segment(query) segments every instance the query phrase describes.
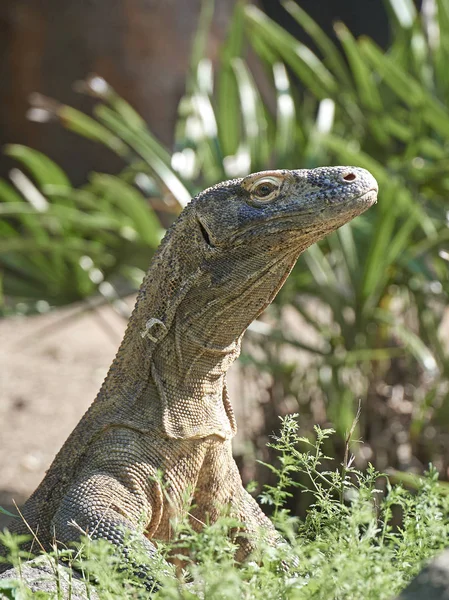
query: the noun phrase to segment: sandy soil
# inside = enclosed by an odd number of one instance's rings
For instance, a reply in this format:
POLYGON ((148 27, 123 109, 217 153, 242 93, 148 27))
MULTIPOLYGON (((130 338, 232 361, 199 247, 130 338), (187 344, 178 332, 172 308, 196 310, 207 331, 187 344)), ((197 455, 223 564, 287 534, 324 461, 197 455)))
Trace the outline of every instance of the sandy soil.
POLYGON ((35 317, 5 319, 0 322, 0 506, 10 509, 14 500, 20 505, 36 487, 60 447, 94 398, 106 374, 123 334, 126 323, 110 306, 104 306, 97 310, 79 315, 79 308, 70 308, 35 317))

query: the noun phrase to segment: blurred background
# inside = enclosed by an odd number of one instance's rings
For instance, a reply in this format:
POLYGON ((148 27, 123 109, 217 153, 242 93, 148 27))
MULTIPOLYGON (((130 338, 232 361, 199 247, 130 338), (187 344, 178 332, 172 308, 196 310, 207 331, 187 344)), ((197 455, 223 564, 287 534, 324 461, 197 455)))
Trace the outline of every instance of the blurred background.
MULTIPOLYGON (((304 253, 277 299, 246 335, 241 359, 231 373, 232 398, 240 427, 234 450, 244 481, 269 482, 270 472, 256 461, 274 461, 265 443, 279 427, 279 415, 298 412, 303 435, 312 435, 315 422, 338 431, 328 442, 327 454, 339 464, 343 457, 346 436, 361 405, 352 453, 359 468, 372 464, 402 481, 434 464, 445 481, 449 476, 449 309, 449 201, 449 5, 443 0, 292 1, 176 0, 82 0, 1 0, 0 19, 0 315, 0 505, 19 504, 33 491, 55 454, 95 396, 119 344, 139 284, 164 231, 193 194, 221 180, 269 168, 310 168, 322 165, 345 164, 367 167, 379 181, 379 205, 304 253)), ((302 515, 308 500, 299 494, 290 500, 295 512, 302 515)))

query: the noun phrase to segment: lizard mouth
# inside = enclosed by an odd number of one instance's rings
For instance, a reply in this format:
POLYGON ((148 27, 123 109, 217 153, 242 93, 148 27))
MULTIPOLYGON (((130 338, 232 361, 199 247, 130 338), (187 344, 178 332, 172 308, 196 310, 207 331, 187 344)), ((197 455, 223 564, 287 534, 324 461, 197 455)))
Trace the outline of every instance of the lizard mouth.
POLYGON ((360 202, 364 204, 371 205, 377 202, 377 198, 378 190, 377 188, 372 188, 360 196, 355 199, 355 202, 359 203, 360 202))

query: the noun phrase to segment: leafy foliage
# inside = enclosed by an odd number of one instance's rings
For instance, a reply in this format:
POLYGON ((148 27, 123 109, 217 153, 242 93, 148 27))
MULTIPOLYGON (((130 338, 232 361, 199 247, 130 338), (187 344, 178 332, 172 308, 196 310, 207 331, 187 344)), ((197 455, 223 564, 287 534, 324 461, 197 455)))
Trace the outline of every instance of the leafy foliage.
POLYGON ((312 422, 324 413, 343 437, 354 416, 357 397, 365 398, 364 436, 369 443, 368 453, 383 468, 392 463, 408 469, 418 459, 425 463, 432 456, 443 473, 448 465, 443 450, 448 441, 442 431, 430 453, 418 449, 420 436, 435 432, 435 416, 447 423, 448 382, 448 351, 440 324, 446 312, 448 293, 446 197, 448 193, 445 159, 448 144, 447 71, 441 66, 447 59, 448 18, 445 2, 437 2, 435 15, 418 13, 413 2, 388 2, 393 41, 386 53, 368 38, 355 39, 341 22, 335 28, 340 45, 333 43, 295 2, 285 0, 283 6, 314 41, 322 57, 318 57, 251 4, 246 7, 245 15, 250 42, 267 68, 281 61, 301 82, 307 90, 302 95, 304 106, 313 96, 317 117, 315 125, 292 94, 297 113, 296 132, 307 132, 292 152, 306 166, 318 163, 353 164, 368 168, 378 179, 380 190, 378 207, 304 254, 271 312, 271 340, 255 340, 265 348, 265 359, 257 364, 274 372, 280 398, 291 395, 299 400, 302 414, 310 406, 312 422), (280 359, 285 342, 308 352, 311 369, 299 369, 280 359), (401 452, 395 443, 392 421, 405 433, 401 452), (285 334, 287 319, 290 324, 288 338, 285 334), (304 330, 312 343, 304 343, 304 330), (372 425, 378 433, 368 433, 372 425))
POLYGON ((162 233, 161 223, 146 198, 150 195, 156 204, 159 197, 167 200, 161 208, 167 212, 179 212, 179 203, 185 203, 190 195, 176 176, 166 165, 169 156, 146 130, 144 123, 128 104, 114 94, 100 78, 94 78, 83 88, 94 93, 97 85, 104 85, 103 96, 108 102, 98 107, 98 121, 71 108, 38 96, 33 111, 39 110, 39 118, 57 118, 68 128, 88 138, 101 142, 132 163, 117 176, 92 173, 87 184, 75 190, 61 169, 50 159, 35 150, 17 145, 7 146, 6 153, 17 160, 31 175, 32 180, 17 168, 10 173, 13 185, 0 180, 0 227, 2 238, 0 246, 0 266, 6 300, 4 310, 20 301, 26 303, 25 310, 34 302, 37 310, 45 310, 51 305, 65 304, 99 293, 111 301, 120 294, 107 279, 132 280, 124 289, 129 291, 139 284, 149 256, 159 243, 162 233), (136 146, 145 162, 138 164, 132 150, 136 146), (121 133, 129 145, 120 138, 121 133))

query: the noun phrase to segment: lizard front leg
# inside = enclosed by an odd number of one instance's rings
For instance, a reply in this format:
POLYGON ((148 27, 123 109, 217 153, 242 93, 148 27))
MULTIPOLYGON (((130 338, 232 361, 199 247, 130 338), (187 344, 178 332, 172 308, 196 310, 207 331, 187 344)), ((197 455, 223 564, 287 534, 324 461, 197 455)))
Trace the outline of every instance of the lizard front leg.
POLYGON ((242 523, 242 527, 241 534, 237 535, 238 548, 235 557, 238 562, 242 562, 255 552, 262 541, 272 546, 285 546, 287 543, 276 529, 271 521, 263 512, 254 498, 241 486, 235 492, 231 507, 232 514, 242 523))
MULTIPOLYGON (((104 432, 89 449, 83 460, 83 468, 65 494, 53 516, 51 527, 57 542, 62 545, 69 545, 78 541, 83 533, 92 539, 105 539, 116 546, 120 556, 138 575, 144 577, 149 586, 153 586, 150 569, 131 560, 131 541, 137 540, 136 546, 150 562, 154 561, 156 550, 148 538, 157 526, 163 512, 163 495, 155 476, 160 461, 146 441, 146 437, 131 429, 115 427, 104 432)), ((171 571, 167 563, 167 574, 171 571)))
POLYGON ((277 531, 271 521, 263 512, 254 498, 244 489, 238 468, 232 456, 231 440, 222 441, 210 438, 208 442, 209 448, 196 486, 194 502, 198 505, 192 512, 197 521, 203 521, 207 513, 212 522, 216 520, 225 512, 242 524, 240 531, 236 536, 238 547, 235 558, 238 562, 242 562, 254 552, 260 545, 261 538, 273 546, 285 545, 287 543, 277 531))
MULTIPOLYGON (((133 572, 143 579, 147 588, 154 588, 155 584, 150 564, 155 558, 156 551, 154 545, 143 535, 142 530, 150 524, 155 508, 147 499, 144 503, 137 491, 131 481, 123 482, 117 476, 102 472, 91 475, 77 481, 67 493, 53 518, 52 525, 56 541, 60 545, 69 546, 78 541, 83 533, 93 540, 102 539, 109 541, 117 548, 120 556, 133 572), (136 562, 132 555, 131 546, 149 560, 144 563, 136 562)), ((169 569, 167 564, 167 574, 169 569)))

